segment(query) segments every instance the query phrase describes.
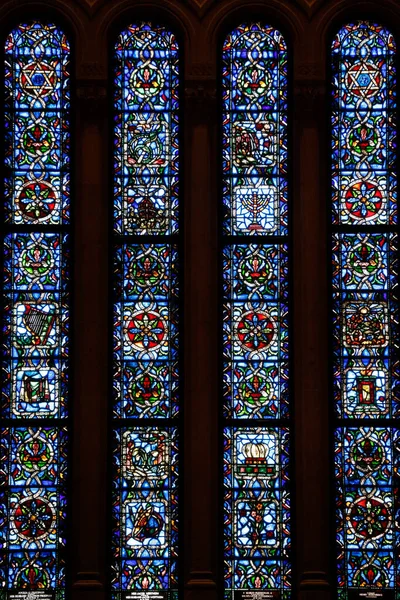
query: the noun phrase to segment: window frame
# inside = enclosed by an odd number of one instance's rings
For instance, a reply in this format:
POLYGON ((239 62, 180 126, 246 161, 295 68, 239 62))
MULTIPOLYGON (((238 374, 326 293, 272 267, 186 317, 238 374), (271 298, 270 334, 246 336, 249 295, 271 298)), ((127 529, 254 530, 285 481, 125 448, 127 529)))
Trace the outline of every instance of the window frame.
MULTIPOLYGON (((394 171, 397 181, 397 224, 392 225, 375 226, 385 233, 394 232, 398 235, 397 261, 400 265, 400 151, 399 147, 400 133, 400 17, 392 23, 388 21, 386 10, 381 12, 371 7, 358 9, 353 7, 339 12, 329 22, 325 38, 325 74, 329 96, 325 105, 326 137, 326 204, 327 205, 325 227, 327 276, 328 280, 327 297, 328 319, 327 333, 328 337, 328 359, 327 363, 328 381, 327 395, 329 406, 329 478, 330 482, 328 514, 329 538, 328 543, 329 555, 329 564, 328 579, 334 600, 338 600, 337 533, 337 479, 335 473, 335 431, 339 428, 368 426, 375 427, 400 428, 400 421, 393 418, 357 419, 347 419, 345 423, 337 414, 334 398, 334 347, 335 330, 333 322, 334 307, 333 294, 333 272, 332 251, 333 235, 344 231, 341 225, 332 225, 332 179, 333 175, 332 160, 332 142, 333 138, 332 117, 334 113, 333 90, 334 90, 332 56, 332 44, 339 31, 349 23, 360 21, 367 21, 378 24, 388 30, 393 36, 396 46, 396 52, 394 62, 396 69, 396 137, 397 145, 394 171)), ((400 336, 400 323, 397 327, 397 336, 400 336)), ((400 352, 398 348, 396 353, 400 358, 400 352)), ((400 279, 398 273, 398 285, 400 285, 400 279)), ((389 359, 395 357, 395 351, 389 359)), ((398 292, 399 304, 400 311, 400 297, 398 292)))
POLYGON ((285 428, 289 429, 289 460, 288 471, 290 479, 288 488, 290 501, 290 552, 287 557, 291 567, 290 593, 293 600, 297 597, 298 590, 297 547, 296 426, 296 388, 297 370, 295 364, 295 355, 296 335, 294 325, 295 302, 294 287, 294 182, 294 162, 293 158, 295 113, 294 90, 294 52, 293 33, 284 21, 283 11, 273 10, 269 6, 262 9, 240 9, 228 15, 223 22, 223 26, 219 29, 215 54, 217 89, 217 105, 216 116, 218 137, 216 170, 217 174, 217 237, 218 285, 217 307, 218 313, 218 446, 218 516, 217 588, 222 599, 226 592, 224 576, 225 571, 224 548, 225 535, 223 518, 225 489, 224 484, 224 428, 229 420, 231 426, 253 427, 252 426, 285 428), (241 24, 259 23, 273 27, 281 34, 286 44, 287 60, 287 122, 286 126, 287 144, 287 208, 288 214, 287 235, 272 235, 253 236, 255 243, 286 243, 288 247, 288 354, 288 368, 289 372, 288 395, 289 417, 277 419, 262 419, 254 419, 254 426, 251 418, 243 419, 225 419, 223 408, 224 389, 223 382, 223 357, 224 353, 223 334, 223 304, 224 300, 223 279, 223 248, 227 243, 226 238, 236 239, 229 243, 249 242, 249 236, 231 236, 224 233, 223 150, 223 116, 224 112, 223 95, 223 48, 226 38, 241 24))
MULTIPOLYGON (((77 168, 76 149, 78 138, 76 134, 76 88, 77 80, 76 76, 77 60, 76 53, 77 39, 70 20, 58 7, 29 4, 24 9, 23 18, 18 14, 18 10, 13 11, 0 22, 0 37, 3 60, 0 78, 0 83, 5 90, 4 47, 9 34, 23 22, 37 21, 44 25, 53 24, 59 27, 69 41, 69 81, 70 107, 68 112, 70 145, 69 150, 69 222, 58 225, 58 232, 68 234, 68 252, 69 280, 66 287, 68 301, 68 382, 66 387, 68 412, 63 424, 62 418, 54 419, 55 427, 64 427, 67 431, 67 476, 65 486, 66 505, 65 536, 66 542, 63 554, 65 561, 65 599, 69 600, 72 595, 73 572, 73 524, 75 511, 73 487, 75 466, 75 436, 76 426, 75 393, 76 379, 74 355, 76 351, 76 292, 74 270, 76 253, 76 205, 78 196, 76 173, 77 168)), ((9 226, 5 226, 5 205, 1 202, 0 211, 0 235, 3 245, 6 234, 16 230, 12 222, 9 226)), ((5 141, 5 97, 2 93, 0 103, 0 110, 2 117, 0 125, 0 138, 5 141)), ((23 426, 28 419, 21 420, 0 417, 0 427, 8 427, 23 426)), ((3 187, 7 174, 4 158, 7 146, 3 145, 3 159, 0 165, 0 175, 3 187)), ((1 319, 4 320, 5 308, 4 278, 2 275, 0 286, 2 296, 1 305, 1 319)), ((51 418, 40 420, 37 426, 50 426, 52 422, 51 418)), ((1 272, 4 273, 4 252, 1 252, 0 261, 1 272)), ((0 337, 3 346, 4 335, 1 331, 0 337)), ((41 230, 46 231, 44 225, 41 230)), ((23 225, 21 231, 25 231, 23 225)))
POLYGON ((184 141, 185 127, 184 123, 185 113, 185 66, 184 62, 186 46, 182 29, 177 21, 164 11, 149 7, 138 6, 124 11, 112 23, 108 31, 107 42, 107 115, 111 124, 108 128, 107 142, 108 168, 107 206, 108 234, 108 296, 107 323, 109 330, 107 338, 108 385, 107 404, 107 456, 106 541, 107 545, 105 573, 106 577, 105 589, 108 599, 114 594, 124 594, 123 590, 113 590, 112 585, 114 556, 112 551, 113 529, 113 498, 114 450, 115 446, 114 431, 123 427, 136 426, 145 426, 146 418, 121 418, 117 420, 114 415, 114 386, 113 367, 114 303, 116 302, 114 264, 116 246, 131 243, 169 243, 176 246, 178 258, 177 276, 180 288, 177 305, 178 325, 178 391, 179 407, 177 416, 160 419, 156 418, 147 419, 149 428, 156 424, 167 427, 176 427, 178 439, 178 462, 179 468, 177 488, 178 506, 178 524, 177 587, 178 599, 184 598, 184 531, 185 517, 184 494, 185 472, 185 357, 186 325, 185 310, 185 208, 184 196, 186 191, 184 141), (119 35, 131 24, 145 22, 158 26, 162 26, 176 37, 178 52, 178 127, 179 165, 177 177, 178 183, 178 231, 174 234, 165 234, 165 241, 160 234, 142 235, 134 234, 126 236, 132 240, 124 240, 124 234, 115 234, 114 229, 114 161, 115 117, 119 112, 114 105, 116 56, 115 47, 119 35))

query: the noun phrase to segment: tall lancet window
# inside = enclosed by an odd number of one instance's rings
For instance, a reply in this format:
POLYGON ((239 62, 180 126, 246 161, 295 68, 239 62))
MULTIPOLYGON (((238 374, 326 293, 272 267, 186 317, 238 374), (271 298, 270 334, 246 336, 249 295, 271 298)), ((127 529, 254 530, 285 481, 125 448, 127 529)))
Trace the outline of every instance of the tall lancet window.
POLYGON ((55 594, 59 599, 65 596, 66 495, 69 398, 69 251, 70 205, 69 173, 70 169, 70 46, 64 34, 56 25, 37 22, 19 24, 7 37, 5 47, 5 67, 4 192, 1 242, 3 246, 3 298, 2 313, 3 333, 2 366, 0 504, 0 586, 9 599, 16 593, 55 594))
POLYGON ((280 32, 266 24, 254 23, 238 26, 225 40, 222 52, 223 135, 222 260, 222 337, 223 349, 222 370, 222 432, 224 443, 223 485, 224 489, 224 558, 225 598, 244 598, 245 591, 269 591, 270 597, 291 598, 289 441, 290 435, 289 360, 289 249, 287 151, 287 46, 280 32))
POLYGON ((113 411, 114 450, 113 461, 113 479, 112 588, 115 598, 123 598, 134 591, 155 592, 168 599, 177 598, 178 512, 179 363, 180 316, 178 301, 180 290, 179 260, 180 254, 179 209, 178 50, 176 37, 166 28, 147 23, 128 26, 118 37, 114 57, 114 232, 113 411))
POLYGON ((399 527, 399 471, 400 445, 398 425, 399 410, 398 317, 398 237, 396 155, 396 51, 393 37, 388 29, 372 22, 358 21, 344 26, 335 37, 332 46, 333 97, 332 113, 332 216, 333 272, 333 401, 335 416, 336 536, 338 597, 343 600, 361 597, 360 592, 371 592, 371 597, 394 599, 400 594, 399 527))

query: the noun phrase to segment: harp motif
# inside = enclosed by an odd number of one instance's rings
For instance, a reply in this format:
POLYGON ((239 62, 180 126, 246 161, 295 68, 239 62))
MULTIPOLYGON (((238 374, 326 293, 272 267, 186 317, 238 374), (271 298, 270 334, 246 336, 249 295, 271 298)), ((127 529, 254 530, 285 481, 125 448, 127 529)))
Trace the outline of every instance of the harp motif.
POLYGON ((23 322, 26 328, 33 336, 33 343, 36 345, 42 345, 46 344, 49 337, 55 321, 55 314, 53 313, 45 312, 30 305, 25 305, 25 312, 23 316, 23 322))

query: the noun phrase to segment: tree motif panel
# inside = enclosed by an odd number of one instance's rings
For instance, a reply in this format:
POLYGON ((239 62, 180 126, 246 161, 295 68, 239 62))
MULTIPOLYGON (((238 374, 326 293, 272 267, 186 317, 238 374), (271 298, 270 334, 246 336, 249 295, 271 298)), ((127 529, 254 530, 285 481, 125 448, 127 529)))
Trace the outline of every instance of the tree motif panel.
POLYGON ((174 35, 162 26, 142 23, 130 26, 119 35, 114 53, 114 133, 114 257, 113 280, 114 307, 113 326, 113 419, 114 439, 113 470, 112 591, 114 599, 162 597, 171 600, 178 597, 178 485, 180 322, 179 299, 180 294, 178 177, 179 161, 178 133, 178 46, 174 35))
POLYGON ((69 311, 69 207, 70 133, 69 128, 70 94, 69 89, 70 53, 69 44, 63 32, 56 25, 31 22, 19 26, 10 33, 5 44, 5 181, 3 243, 3 350, 2 359, 3 391, 0 416, 2 429, 1 446, 0 502, 1 524, 0 585, 7 598, 45 593, 50 597, 64 598, 65 593, 66 498, 68 429, 69 311))
POLYGON ((226 599, 244 599, 248 593, 255 598, 291 598, 289 441, 290 435, 289 360, 289 242, 287 160, 287 49, 282 35, 270 26, 255 23, 238 26, 226 39, 222 51, 223 146, 222 151, 223 204, 222 229, 222 366, 224 466, 224 586, 226 599))
POLYGON ((398 505, 399 487, 397 468, 399 447, 396 420, 399 415, 399 369, 398 266, 396 146, 396 82, 395 45, 392 34, 380 25, 360 20, 343 27, 335 37, 332 47, 333 91, 332 117, 333 253, 333 386, 336 417, 335 442, 337 574, 338 597, 342 600, 360 598, 367 593, 394 600, 400 594, 398 505))
POLYGON ((115 48, 117 60, 114 79, 115 87, 114 99, 116 108, 115 129, 114 201, 115 229, 119 234, 156 235, 176 233, 178 228, 178 58, 178 49, 175 37, 163 27, 141 26, 132 25, 121 34, 115 48))

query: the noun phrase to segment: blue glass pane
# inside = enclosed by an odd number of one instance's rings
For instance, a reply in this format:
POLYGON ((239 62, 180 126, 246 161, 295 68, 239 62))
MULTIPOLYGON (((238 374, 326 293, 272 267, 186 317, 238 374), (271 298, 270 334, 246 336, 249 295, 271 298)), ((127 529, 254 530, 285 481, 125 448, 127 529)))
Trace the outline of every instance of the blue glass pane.
POLYGON ((0 500, 1 526, 0 585, 10 599, 17 592, 23 592, 34 598, 43 593, 65 596, 66 492, 68 429, 60 423, 68 414, 69 327, 69 188, 70 146, 69 45, 63 32, 54 25, 31 22, 22 24, 10 33, 5 44, 5 221, 8 227, 2 238, 4 262, 3 283, 3 353, 2 358, 3 392, 0 410, 3 421, 1 457, 0 500), (44 418, 54 425, 42 425, 44 418))
POLYGON ((114 236, 114 263, 113 374, 114 458, 113 481, 112 580, 113 599, 123 600, 136 591, 172 600, 177 598, 178 590, 178 463, 179 349, 180 327, 179 301, 180 289, 178 243, 179 150, 178 139, 178 49, 175 36, 165 28, 147 22, 128 26, 119 36, 114 51, 114 236), (149 423, 149 419, 157 419, 157 426, 149 423), (126 426, 126 419, 132 420, 132 425, 126 426))
POLYGON ((115 430, 114 481, 117 491, 114 495, 113 512, 114 533, 113 538, 113 552, 116 557, 113 566, 114 577, 112 581, 112 587, 114 591, 127 590, 170 590, 169 598, 174 598, 173 588, 177 588, 177 564, 176 559, 177 537, 177 516, 178 452, 176 428, 146 427, 131 427, 115 430))
POLYGON ((384 424, 386 419, 399 417, 399 408, 398 268, 396 147, 396 83, 395 46, 392 34, 385 27, 366 21, 347 24, 339 31, 332 46, 333 94, 332 128, 333 234, 333 322, 334 402, 337 416, 335 438, 337 577, 339 600, 349 600, 362 594, 395 599, 400 591, 398 548, 399 540, 397 467, 399 443, 399 430, 384 424), (363 427, 355 419, 368 419, 363 427))
POLYGON ((224 307, 223 311, 224 327, 223 333, 224 355, 224 412, 227 417, 246 418, 277 418, 288 415, 288 266, 287 245, 268 244, 262 245, 231 244, 223 249, 224 307))
POLYGON ((266 427, 251 427, 245 428, 233 427, 224 429, 224 486, 226 491, 224 500, 225 554, 226 567, 225 572, 226 598, 235 597, 235 591, 252 591, 265 589, 278 592, 281 598, 290 598, 291 569, 289 559, 291 541, 289 532, 290 527, 289 458, 289 430, 266 427))
POLYGON ((115 372, 114 376, 115 414, 120 417, 169 417, 177 415, 178 407, 178 295, 179 291, 178 274, 178 259, 176 247, 169 244, 128 244, 117 248, 115 256, 115 292, 120 301, 116 303, 114 329, 115 350, 114 354, 115 372))
POLYGON ((222 316, 223 417, 230 420, 224 426, 224 583, 226 600, 239 600, 249 597, 291 598, 289 456, 289 429, 281 426, 289 416, 289 314, 287 136, 287 49, 282 35, 270 26, 254 23, 239 26, 226 38, 222 51, 222 94, 223 110, 222 149, 223 185, 222 194, 223 212, 222 275, 223 279, 222 316), (246 425, 245 420, 258 420, 257 427, 246 425), (229 236, 240 236, 240 241, 234 240, 229 236), (285 236, 285 241, 277 240, 277 236, 285 236))

